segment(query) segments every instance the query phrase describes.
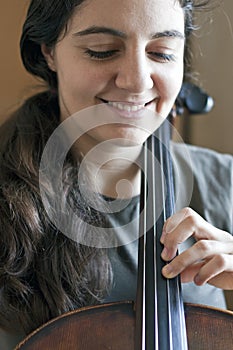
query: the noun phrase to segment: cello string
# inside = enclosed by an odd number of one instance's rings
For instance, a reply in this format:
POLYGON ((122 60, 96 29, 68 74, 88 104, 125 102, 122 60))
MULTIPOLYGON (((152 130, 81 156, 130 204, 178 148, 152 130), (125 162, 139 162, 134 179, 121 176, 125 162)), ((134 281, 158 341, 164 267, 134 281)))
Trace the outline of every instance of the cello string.
POLYGON ((146 297, 145 304, 146 334, 145 344, 147 350, 155 349, 155 332, 156 326, 155 321, 155 305, 157 304, 155 301, 155 277, 154 250, 154 242, 153 201, 153 181, 153 174, 152 167, 153 163, 152 150, 152 137, 149 137, 147 143, 148 145, 147 152, 147 202, 148 204, 146 208, 146 223, 147 227, 146 234, 145 260, 146 266, 145 271, 146 277, 145 291, 146 297))
POLYGON ((143 203, 144 203, 143 207, 144 213, 143 211, 144 216, 143 235, 143 309, 142 320, 143 324, 142 341, 142 350, 145 350, 146 338, 146 295, 145 291, 146 285, 146 239, 147 223, 146 219, 147 207, 147 191, 148 167, 147 150, 148 142, 147 139, 143 150, 144 152, 144 158, 143 156, 144 164, 144 173, 145 171, 143 178, 143 203))
MULTIPOLYGON (((156 196, 155 187, 156 186, 155 181, 156 176, 155 175, 155 166, 156 168, 154 153, 155 152, 151 151, 155 149, 155 138, 152 134, 151 138, 152 140, 151 150, 150 154, 152 159, 152 190, 153 210, 153 241, 155 242, 157 233, 155 222, 156 222, 156 207, 155 200, 156 196)), ((154 265, 154 281, 153 281, 155 293, 154 294, 154 306, 155 330, 154 328, 155 336, 155 349, 158 349, 158 316, 157 299, 158 301, 157 292, 157 268, 156 264, 157 258, 156 253, 157 255, 156 245, 154 242, 153 246, 154 250, 154 257, 153 261, 154 265)))
POLYGON ((136 316, 135 339, 135 350, 145 350, 145 296, 145 249, 146 227, 146 208, 147 204, 146 199, 146 188, 147 170, 146 143, 143 149, 142 160, 142 167, 145 171, 141 171, 141 180, 140 203, 140 213, 139 230, 138 253, 138 273, 137 284, 136 307, 136 316))

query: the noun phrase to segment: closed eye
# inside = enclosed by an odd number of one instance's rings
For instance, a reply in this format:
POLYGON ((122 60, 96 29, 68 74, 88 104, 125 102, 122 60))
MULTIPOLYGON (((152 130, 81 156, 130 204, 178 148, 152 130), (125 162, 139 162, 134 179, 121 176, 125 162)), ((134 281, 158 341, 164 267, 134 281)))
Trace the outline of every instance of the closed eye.
MULTIPOLYGON (((115 50, 97 51, 89 49, 85 49, 85 54, 89 56, 90 58, 98 60, 106 60, 114 57, 119 51, 120 50, 114 49, 115 50)), ((168 54, 157 52, 155 52, 151 51, 153 52, 148 52, 148 54, 158 61, 161 62, 165 63, 166 62, 175 61, 175 56, 172 54, 168 54)))
POLYGON ((158 52, 148 52, 149 56, 150 55, 157 60, 164 63, 166 62, 175 61, 175 55, 171 54, 167 54, 158 52))
POLYGON ((116 50, 99 51, 95 51, 90 49, 86 49, 85 52, 85 54, 89 56, 90 58, 100 60, 104 60, 110 58, 111 58, 116 55, 119 51, 119 50, 114 49, 116 50))

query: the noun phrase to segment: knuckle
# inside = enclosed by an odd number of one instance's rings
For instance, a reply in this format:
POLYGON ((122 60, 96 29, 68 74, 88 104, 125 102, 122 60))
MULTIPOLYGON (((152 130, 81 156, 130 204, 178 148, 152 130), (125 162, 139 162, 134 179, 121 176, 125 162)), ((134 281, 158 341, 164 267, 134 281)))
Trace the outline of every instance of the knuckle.
POLYGON ((190 225, 192 227, 197 227, 198 223, 197 217, 195 212, 190 208, 186 208, 186 210, 185 219, 189 226, 190 225))
POLYGON ((209 241, 207 240, 201 240, 196 243, 196 248, 200 251, 201 251, 204 256, 206 256, 209 251, 211 251, 211 246, 209 241))
POLYGON ((173 248, 174 250, 177 245, 176 237, 172 235, 168 235, 170 236, 166 238, 168 238, 167 240, 167 244, 170 249, 173 248))
POLYGON ((215 259, 215 263, 218 268, 219 269, 223 270, 226 266, 227 265, 226 260, 226 255, 224 254, 220 254, 216 256, 215 259))
POLYGON ((188 216, 195 214, 194 213, 193 209, 192 209, 189 207, 185 207, 184 210, 185 215, 188 216))

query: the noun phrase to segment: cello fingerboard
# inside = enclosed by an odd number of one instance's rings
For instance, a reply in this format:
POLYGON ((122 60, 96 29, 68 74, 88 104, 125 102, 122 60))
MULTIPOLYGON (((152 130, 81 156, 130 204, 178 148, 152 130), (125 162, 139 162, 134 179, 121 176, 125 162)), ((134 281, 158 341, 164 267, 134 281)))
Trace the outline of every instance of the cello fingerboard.
POLYGON ((179 277, 169 280, 164 278, 161 273, 162 268, 166 264, 161 258, 161 254, 163 247, 160 242, 160 238, 165 220, 173 214, 174 206, 174 193, 172 171, 172 166, 169 149, 170 139, 170 125, 167 119, 159 129, 146 142, 144 146, 143 159, 143 166, 144 172, 141 176, 141 193, 139 255, 138 280, 138 285, 136 307, 136 342, 136 350, 187 350, 187 341, 184 311, 179 277))

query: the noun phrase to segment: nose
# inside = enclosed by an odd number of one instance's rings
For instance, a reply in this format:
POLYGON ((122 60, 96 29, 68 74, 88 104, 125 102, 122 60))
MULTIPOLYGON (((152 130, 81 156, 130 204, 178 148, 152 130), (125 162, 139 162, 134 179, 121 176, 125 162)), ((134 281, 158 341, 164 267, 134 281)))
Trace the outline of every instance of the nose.
POLYGON ((116 86, 121 89, 127 90, 133 93, 141 93, 145 91, 153 88, 154 84, 152 77, 152 68, 151 63, 145 54, 145 53, 138 52, 130 55, 125 53, 124 57, 120 63, 115 81, 116 86))

